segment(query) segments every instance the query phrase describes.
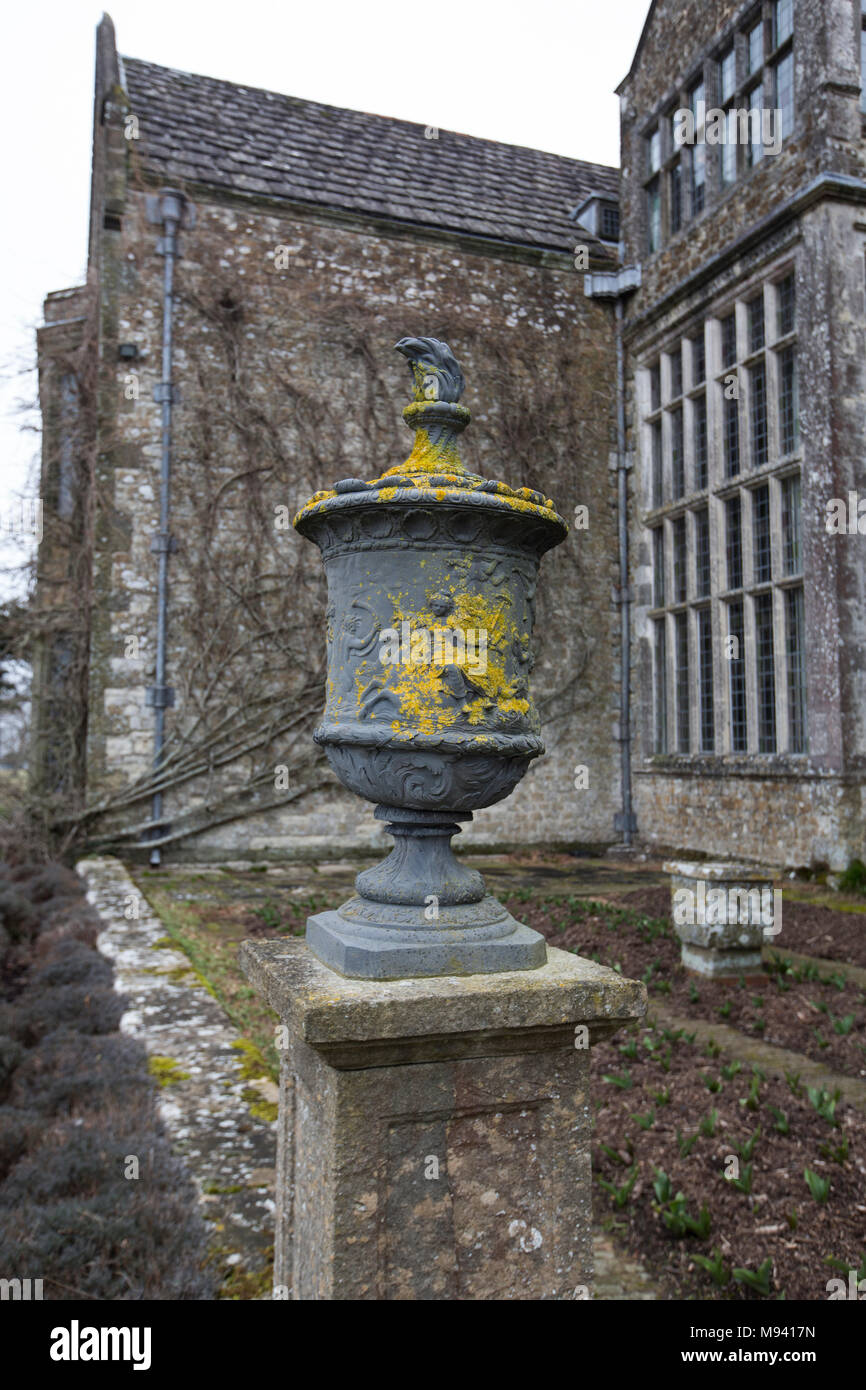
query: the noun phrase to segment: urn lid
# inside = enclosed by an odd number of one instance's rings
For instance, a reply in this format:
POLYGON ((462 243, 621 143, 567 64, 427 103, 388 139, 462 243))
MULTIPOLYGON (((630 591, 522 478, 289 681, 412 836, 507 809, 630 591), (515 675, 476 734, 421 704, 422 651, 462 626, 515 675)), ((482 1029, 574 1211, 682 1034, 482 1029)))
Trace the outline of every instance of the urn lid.
POLYGON ((296 515, 293 524, 300 533, 315 541, 318 517, 375 503, 383 506, 429 504, 477 508, 524 517, 533 524, 534 548, 539 554, 559 543, 569 531, 566 521, 557 513, 553 500, 528 487, 514 489, 502 481, 487 479, 467 471, 460 457, 456 438, 470 422, 470 411, 458 402, 465 386, 464 376, 448 344, 433 338, 403 338, 395 346, 409 363, 413 384, 413 401, 403 409, 403 419, 415 435, 413 449, 405 463, 389 469, 370 483, 354 477, 339 480, 333 488, 317 492, 296 515))

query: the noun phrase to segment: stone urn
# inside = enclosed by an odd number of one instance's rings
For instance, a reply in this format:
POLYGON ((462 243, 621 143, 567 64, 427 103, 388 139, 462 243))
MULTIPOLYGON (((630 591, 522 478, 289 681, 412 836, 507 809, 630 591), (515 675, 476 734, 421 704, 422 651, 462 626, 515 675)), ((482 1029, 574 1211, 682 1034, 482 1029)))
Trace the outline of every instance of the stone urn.
POLYGON ((465 379, 448 345, 431 338, 406 339, 396 345, 411 367, 415 397, 402 414, 416 438, 409 459, 370 483, 351 477, 312 497, 293 521, 298 531, 320 547, 328 581, 326 707, 315 737, 344 786, 374 803, 396 845, 387 860, 357 875, 357 893, 338 910, 312 915, 307 924, 307 945, 323 963, 344 976, 379 979, 536 969, 547 961, 544 940, 486 893, 482 876, 457 860, 449 842, 474 811, 505 799, 544 748, 529 686, 534 603, 540 557, 567 535, 567 524, 543 494, 470 474, 461 462, 457 441, 471 414, 459 401, 465 379))

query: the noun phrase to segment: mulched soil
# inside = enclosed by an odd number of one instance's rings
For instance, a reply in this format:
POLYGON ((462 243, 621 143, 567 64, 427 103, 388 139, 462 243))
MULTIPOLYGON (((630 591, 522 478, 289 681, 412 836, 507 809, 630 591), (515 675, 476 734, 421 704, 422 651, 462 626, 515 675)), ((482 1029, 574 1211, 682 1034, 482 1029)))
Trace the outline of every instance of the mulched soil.
MULTIPOLYGON (((784 951, 775 951, 764 983, 705 981, 684 970, 680 961, 680 943, 669 923, 669 892, 649 889, 620 898, 629 908, 577 899, 550 898, 523 902, 519 893, 505 900, 513 914, 546 936, 555 945, 621 969, 623 975, 646 981, 650 1000, 657 999, 681 1016, 726 1023, 752 1038, 801 1053, 829 1069, 851 1077, 866 1078, 866 993, 834 971, 832 982, 816 979, 817 970, 784 963, 784 951), (656 915, 643 916, 649 907, 656 915)), ((790 915, 786 906, 783 935, 790 915)))
POLYGON ((593 1048, 593 1096, 597 1106, 593 1150, 596 1211, 609 1207, 612 1233, 644 1262, 669 1298, 745 1298, 827 1299, 827 1281, 854 1269, 866 1275, 866 1208, 864 1194, 866 1117, 843 1103, 835 1105, 834 1122, 819 1115, 805 1093, 793 1094, 786 1082, 763 1078, 721 1054, 708 1056, 706 1048, 664 1029, 642 1028, 593 1048), (704 1205, 710 1225, 705 1237, 666 1228, 664 1213, 675 1224, 677 1194, 683 1193, 686 1215, 697 1220, 704 1205), (831 1184, 827 1201, 816 1201, 804 1177, 804 1168, 831 1184), (763 1292, 733 1278, 734 1268, 759 1275, 762 1265, 767 1282, 763 1292), (700 1265, 699 1257, 720 1259, 719 1283, 700 1265), (620 1191, 633 1184, 619 1207, 604 1181, 620 1191), (652 1185, 665 1177, 670 1181, 664 1202, 652 1185), (737 1158, 742 1191, 733 1186, 731 1158, 737 1158), (751 1158, 742 1151, 756 1131, 751 1158))
MULTIPOLYGON (((789 950, 828 960, 836 960, 866 968, 866 912, 832 908, 805 901, 791 901, 786 898, 783 903, 782 930, 774 941, 780 951, 789 950)), ((640 888, 609 899, 614 902, 651 916, 668 916, 670 912, 670 889, 665 887, 640 888)))

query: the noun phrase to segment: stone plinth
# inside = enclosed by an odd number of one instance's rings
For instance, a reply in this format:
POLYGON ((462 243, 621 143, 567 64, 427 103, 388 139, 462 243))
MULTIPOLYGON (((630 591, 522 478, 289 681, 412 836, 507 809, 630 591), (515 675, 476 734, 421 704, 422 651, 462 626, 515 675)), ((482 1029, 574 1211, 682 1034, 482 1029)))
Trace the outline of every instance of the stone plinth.
POLYGON ((550 948, 547 964, 533 971, 384 981, 346 979, 324 966, 302 942, 247 942, 241 948, 242 969, 285 1024, 278 1148, 275 1286, 293 1299, 433 1300, 572 1299, 591 1287, 590 1045, 646 1011, 646 988, 596 963, 550 948))
POLYGON ((775 874, 772 869, 739 863, 669 861, 662 866, 671 877, 671 910, 673 926, 681 941, 681 958, 684 966, 695 973, 712 978, 738 978, 742 976, 759 976, 763 973, 762 949, 765 939, 773 940, 781 929, 781 894, 777 899, 773 889, 775 874))

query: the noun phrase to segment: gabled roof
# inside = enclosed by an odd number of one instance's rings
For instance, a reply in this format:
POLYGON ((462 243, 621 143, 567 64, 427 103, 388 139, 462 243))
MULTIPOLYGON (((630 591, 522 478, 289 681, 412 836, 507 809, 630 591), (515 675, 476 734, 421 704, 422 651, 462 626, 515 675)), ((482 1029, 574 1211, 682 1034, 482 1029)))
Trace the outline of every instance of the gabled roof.
POLYGON ((657 0, 651 0, 650 4, 632 60, 629 71, 615 89, 617 94, 621 94, 625 86, 635 71, 653 19, 657 4, 657 0))
POLYGON ((592 190, 618 196, 618 169, 439 129, 437 139, 426 138, 423 125, 326 105, 124 58, 122 76, 132 110, 139 118, 140 137, 136 147, 145 172, 164 182, 182 181, 222 190, 286 200, 536 248, 570 252, 575 242, 575 227, 568 214, 592 190))

